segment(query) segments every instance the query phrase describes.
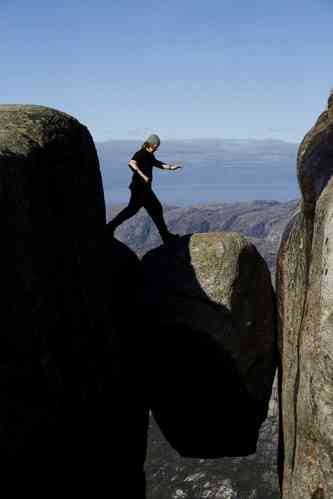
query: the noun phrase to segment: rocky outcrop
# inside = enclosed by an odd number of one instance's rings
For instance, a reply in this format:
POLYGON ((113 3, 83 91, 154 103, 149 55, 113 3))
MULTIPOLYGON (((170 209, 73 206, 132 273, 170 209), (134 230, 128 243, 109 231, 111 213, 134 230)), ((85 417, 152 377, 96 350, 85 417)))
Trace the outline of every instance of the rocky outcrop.
POLYGON ((142 261, 144 276, 144 284, 141 293, 143 306, 149 324, 147 335, 149 346, 149 356, 148 360, 150 388, 150 405, 157 421, 168 440, 182 456, 202 457, 242 456, 255 452, 260 426, 267 415, 267 410, 275 369, 275 299, 268 269, 266 264, 253 245, 240 235, 233 233, 211 233, 184 236, 171 248, 160 247, 146 254, 142 261))
MULTIPOLYGON (((126 462, 132 477, 132 496, 144 495, 142 470, 145 450, 146 408, 131 403, 132 417, 137 416, 133 425, 123 395, 121 386, 128 386, 128 380, 120 376, 120 350, 127 347, 120 343, 120 322, 127 333, 126 341, 130 342, 130 321, 126 317, 128 289, 138 268, 138 258, 122 244, 109 240, 105 232, 105 209, 102 183, 96 151, 89 130, 70 115, 46 107, 25 105, 0 105, 0 224, 2 235, 0 250, 1 325, 0 342, 0 452, 3 479, 8 478, 12 493, 15 486, 23 485, 26 493, 33 492, 36 497, 44 496, 52 486, 52 494, 66 492, 76 494, 110 490, 110 461, 117 456, 118 464, 112 467, 112 490, 114 494, 121 474, 120 456, 125 440, 122 428, 130 426, 131 458, 126 462)), ((131 393, 136 395, 141 387, 138 382, 131 384, 131 393)))
POLYGON ((283 460, 283 499, 328 499, 333 497, 332 471, 333 467, 333 424, 331 416, 333 409, 333 389, 332 385, 333 367, 332 323, 333 301, 332 261, 333 197, 333 98, 330 98, 328 108, 319 118, 313 128, 308 132, 299 148, 297 166, 299 183, 303 198, 300 208, 284 232, 277 260, 277 285, 279 328, 279 345, 282 367, 282 398, 283 460))

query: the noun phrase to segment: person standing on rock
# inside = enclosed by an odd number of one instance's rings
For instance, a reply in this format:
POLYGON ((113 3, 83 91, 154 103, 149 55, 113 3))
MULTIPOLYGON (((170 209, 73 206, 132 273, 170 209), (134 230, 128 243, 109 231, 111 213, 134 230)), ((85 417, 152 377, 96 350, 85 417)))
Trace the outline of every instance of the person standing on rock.
POLYGON ((182 166, 163 163, 156 159, 154 155, 160 144, 160 139, 157 135, 153 134, 146 139, 141 148, 136 152, 128 163, 133 172, 132 180, 130 185, 131 195, 128 205, 111 221, 107 225, 108 232, 113 235, 116 228, 122 223, 136 214, 142 206, 144 207, 156 225, 162 239, 165 244, 172 242, 178 239, 180 235, 169 232, 164 219, 162 206, 152 189, 152 171, 154 166, 164 170, 177 170, 182 166))

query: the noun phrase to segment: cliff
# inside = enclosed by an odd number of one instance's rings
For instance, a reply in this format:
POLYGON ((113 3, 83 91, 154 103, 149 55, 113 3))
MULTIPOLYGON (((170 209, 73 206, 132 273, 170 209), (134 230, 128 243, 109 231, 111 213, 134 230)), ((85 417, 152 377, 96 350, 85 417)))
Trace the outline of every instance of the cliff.
POLYGON ((333 98, 330 97, 326 111, 321 114, 314 126, 305 136, 298 150, 297 174, 302 196, 302 201, 298 212, 293 218, 284 232, 277 260, 277 287, 279 327, 279 346, 282 368, 281 374, 282 438, 281 456, 283 463, 283 499, 326 499, 333 497, 332 464, 333 438, 332 411, 333 407, 332 362, 332 256, 333 144, 333 98))
MULTIPOLYGON (((0 265, 1 269, 0 398, 0 451, 3 481, 7 480, 13 493, 17 488, 44 497, 46 491, 63 493, 64 486, 70 494, 109 489, 110 448, 113 457, 120 455, 123 443, 118 429, 123 418, 120 385, 120 317, 125 325, 124 314, 125 293, 137 267, 137 258, 130 250, 105 236, 105 208, 99 164, 93 141, 87 128, 67 114, 43 106, 8 105, 0 107, 0 223, 2 236, 0 265)), ((112 486, 115 491, 121 469, 118 464, 112 486)), ((138 455, 142 454, 141 439, 138 439, 138 455)), ((139 474, 142 482, 142 459, 139 474)), ((133 437, 134 455, 137 448, 133 437)), ((138 465, 132 468, 134 477, 138 465)))

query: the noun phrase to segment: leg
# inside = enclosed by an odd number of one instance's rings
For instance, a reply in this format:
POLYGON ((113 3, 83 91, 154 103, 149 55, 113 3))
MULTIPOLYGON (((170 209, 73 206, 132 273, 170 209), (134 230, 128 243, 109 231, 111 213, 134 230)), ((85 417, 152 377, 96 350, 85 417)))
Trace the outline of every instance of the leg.
POLYGON ((146 210, 154 222, 160 234, 163 241, 165 241, 170 234, 166 225, 163 215, 163 209, 161 204, 154 192, 151 190, 146 193, 144 200, 144 206, 146 210))
POLYGON ((108 231, 114 232, 115 229, 122 223, 136 214, 143 205, 143 196, 141 192, 132 189, 131 193, 131 197, 128 206, 126 207, 113 218, 113 220, 108 223, 107 226, 108 231))

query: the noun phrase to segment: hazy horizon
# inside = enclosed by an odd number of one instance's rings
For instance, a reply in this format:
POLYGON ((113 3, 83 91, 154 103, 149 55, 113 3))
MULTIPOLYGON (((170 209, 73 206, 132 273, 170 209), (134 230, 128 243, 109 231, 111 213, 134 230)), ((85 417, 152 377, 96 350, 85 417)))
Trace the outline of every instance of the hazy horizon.
MULTIPOLYGON (((275 201, 286 202, 300 198, 296 172, 296 159, 298 144, 276 139, 211 139, 163 140, 155 156, 163 162, 176 162, 182 165, 182 169, 175 172, 164 171, 154 168, 153 188, 163 205, 175 205, 183 207, 201 204, 209 204, 260 201, 275 201)), ((142 139, 137 141, 130 139, 114 139, 96 143, 101 168, 106 204, 110 205, 128 202, 130 194, 128 187, 132 174, 126 162, 142 144, 142 139)))
MULTIPOLYGON (((161 148, 163 145, 163 143, 176 142, 198 142, 203 141, 207 142, 212 141, 223 141, 239 143, 254 142, 281 142, 289 144, 298 145, 300 142, 295 141, 269 137, 263 138, 239 138, 235 137, 231 138, 223 137, 215 136, 217 137, 211 136, 213 137, 189 137, 167 138, 163 139, 161 136, 161 148)), ((135 142, 142 143, 146 136, 141 137, 127 138, 123 137, 117 138, 111 138, 104 140, 96 140, 94 144, 105 144, 111 142, 135 142)))

